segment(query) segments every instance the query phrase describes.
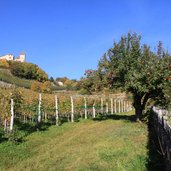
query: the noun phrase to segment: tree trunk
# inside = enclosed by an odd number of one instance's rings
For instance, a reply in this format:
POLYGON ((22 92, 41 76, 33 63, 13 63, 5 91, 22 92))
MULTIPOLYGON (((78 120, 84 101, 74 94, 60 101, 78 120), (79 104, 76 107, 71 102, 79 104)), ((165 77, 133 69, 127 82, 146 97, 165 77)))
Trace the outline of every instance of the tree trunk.
POLYGON ((141 106, 139 107, 135 107, 136 121, 140 121, 142 118, 142 111, 141 106))
POLYGON ((142 96, 136 94, 136 96, 134 93, 134 101, 133 105, 135 109, 136 121, 140 121, 142 118, 143 106, 141 102, 142 100, 142 96))
POLYGON ((136 119, 137 120, 142 120, 143 118, 143 112, 145 109, 147 103, 150 98, 150 94, 148 93, 144 94, 133 94, 134 100, 134 101, 133 105, 135 109, 136 119))

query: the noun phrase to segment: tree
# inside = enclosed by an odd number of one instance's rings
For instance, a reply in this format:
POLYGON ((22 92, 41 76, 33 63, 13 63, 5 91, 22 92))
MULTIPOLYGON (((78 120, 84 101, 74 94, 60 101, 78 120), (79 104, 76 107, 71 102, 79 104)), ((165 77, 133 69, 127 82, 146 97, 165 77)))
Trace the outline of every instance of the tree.
POLYGON ((133 97, 133 107, 134 105, 137 120, 141 120, 143 115, 142 115, 147 103, 151 99, 157 101, 161 99, 165 98, 164 90, 171 83, 167 79, 171 74, 171 70, 168 69, 171 64, 170 60, 171 58, 168 53, 164 52, 161 42, 159 42, 158 50, 157 54, 151 51, 149 46, 145 45, 141 45, 141 37, 135 33, 129 33, 125 36, 121 37, 120 42, 115 42, 113 48, 109 49, 108 56, 103 56, 99 62, 99 66, 98 70, 101 76, 105 86, 107 86, 112 89, 115 88, 121 88, 126 91, 132 93, 133 97))
POLYGON ((0 62, 0 68, 9 68, 9 64, 6 59, 1 59, 0 62))
POLYGON ((10 70, 13 75, 19 77, 23 78, 24 76, 25 71, 24 66, 25 65, 23 65, 18 62, 10 62, 10 70))
POLYGON ((36 74, 37 76, 37 80, 41 82, 44 82, 48 80, 48 76, 41 68, 37 68, 36 74))
POLYGON ((68 90, 72 90, 73 81, 68 79, 68 80, 65 81, 65 85, 67 89, 68 90))
POLYGON ((54 78, 51 76, 49 80, 50 82, 54 82, 54 78))
POLYGON ((47 81, 43 83, 36 81, 34 81, 31 86, 31 90, 36 91, 40 93, 40 92, 47 93, 51 93, 52 91, 51 89, 52 85, 51 87, 51 82, 49 81, 47 81))
POLYGON ((39 92, 41 92, 41 89, 42 83, 38 82, 39 81, 34 81, 31 86, 31 90, 39 92))
POLYGON ((42 92, 47 93, 51 93, 52 92, 51 87, 51 82, 49 81, 47 81, 43 83, 41 87, 42 92))
POLYGON ((80 89, 81 90, 81 94, 87 94, 85 93, 90 94, 93 92, 97 91, 97 86, 100 84, 96 84, 97 78, 97 72, 96 70, 88 69, 90 70, 86 70, 84 75, 86 76, 82 78, 81 78, 79 82, 77 84, 77 89, 80 89))

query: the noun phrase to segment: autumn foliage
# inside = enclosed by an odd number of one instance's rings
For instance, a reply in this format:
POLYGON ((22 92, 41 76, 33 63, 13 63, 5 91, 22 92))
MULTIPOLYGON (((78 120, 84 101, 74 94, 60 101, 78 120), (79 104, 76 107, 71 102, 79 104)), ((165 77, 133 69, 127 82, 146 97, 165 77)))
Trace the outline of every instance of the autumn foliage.
POLYGON ((47 81, 43 83, 36 81, 34 81, 31 86, 31 90, 39 92, 47 93, 51 93, 51 82, 49 81, 47 81))

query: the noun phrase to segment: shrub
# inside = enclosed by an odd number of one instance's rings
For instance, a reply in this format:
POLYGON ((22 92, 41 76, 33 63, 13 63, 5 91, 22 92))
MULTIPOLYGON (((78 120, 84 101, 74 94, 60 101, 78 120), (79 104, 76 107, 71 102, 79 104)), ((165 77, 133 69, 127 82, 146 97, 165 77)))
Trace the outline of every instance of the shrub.
POLYGON ((6 61, 8 60, 2 59, 0 61, 0 68, 9 68, 9 63, 6 61))
POLYGON ((31 86, 31 90, 39 92, 47 93, 51 93, 52 91, 51 86, 51 82, 47 81, 43 83, 36 81, 34 81, 31 86))
POLYGON ((17 127, 13 127, 15 128, 7 135, 8 141, 14 144, 16 144, 22 141, 23 134, 19 131, 17 127))
POLYGON ((80 89, 78 93, 82 95, 90 94, 86 89, 82 88, 81 91, 80 89))

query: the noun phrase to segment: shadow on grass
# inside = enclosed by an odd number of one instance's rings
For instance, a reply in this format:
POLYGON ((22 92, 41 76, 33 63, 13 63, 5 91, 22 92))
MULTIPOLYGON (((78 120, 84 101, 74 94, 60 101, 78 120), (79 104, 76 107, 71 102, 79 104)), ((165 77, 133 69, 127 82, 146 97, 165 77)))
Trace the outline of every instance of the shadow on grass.
MULTIPOLYGON (((39 123, 33 122, 28 121, 30 122, 25 123, 19 119, 17 118, 16 117, 14 122, 15 124, 12 132, 8 134, 4 134, 3 128, 2 130, 0 127, 0 143, 5 142, 3 141, 8 141, 8 140, 15 143, 16 144, 21 143, 25 141, 24 138, 25 137, 37 131, 47 131, 49 127, 56 124, 56 120, 55 117, 51 117, 47 122, 44 121, 39 123)), ((59 121, 59 126, 62 126, 62 124, 66 123, 71 121, 70 115, 66 115, 66 116, 61 117, 59 121)), ((74 115, 74 122, 80 122, 80 116, 78 115, 74 115)))
MULTIPOLYGON (((158 149, 160 149, 158 142, 157 136, 155 131, 154 129, 154 125, 151 111, 150 110, 147 114, 148 117, 149 115, 148 130, 148 141, 147 143, 148 155, 146 167, 148 171, 166 171, 165 167, 165 163, 163 158, 162 155, 159 154, 158 149)), ((116 114, 115 114, 113 115, 98 115, 97 118, 92 119, 95 121, 102 121, 110 119, 115 120, 122 120, 130 122, 136 122, 136 118, 135 115, 116 114)))
POLYGON ((4 132, 1 128, 0 130, 0 143, 1 143, 7 140, 8 139, 4 136, 4 132))
POLYGON ((53 124, 49 122, 47 122, 35 123, 27 122, 29 123, 24 123, 19 120, 20 119, 15 119, 15 123, 12 133, 6 135, 7 138, 5 139, 10 141, 13 142, 17 143, 15 144, 21 143, 25 141, 24 138, 25 137, 34 132, 39 131, 44 131, 48 130, 48 128, 53 124))
POLYGON ((38 124, 29 122, 28 123, 24 123, 18 120, 16 120, 15 123, 16 126, 19 131, 24 131, 26 136, 29 134, 30 134, 36 131, 44 131, 48 130, 48 128, 53 124, 49 122, 45 122, 37 123, 38 124))
POLYGON ((36 131, 36 129, 35 124, 28 122, 29 123, 24 123, 18 120, 15 120, 15 124, 18 130, 20 131, 24 131, 25 132, 25 136, 26 135, 30 134, 36 131))
MULTIPOLYGON (((59 126, 61 126, 65 123, 71 122, 71 117, 69 113, 68 115, 62 116, 60 116, 59 126)), ((78 123, 79 121, 80 123, 80 115, 78 115, 74 114, 74 122, 78 123)))
POLYGON ((112 115, 99 115, 95 118, 92 120, 97 121, 102 121, 110 119, 115 120, 122 120, 134 122, 136 121, 136 119, 135 115, 130 115, 118 114, 114 114, 112 115))

